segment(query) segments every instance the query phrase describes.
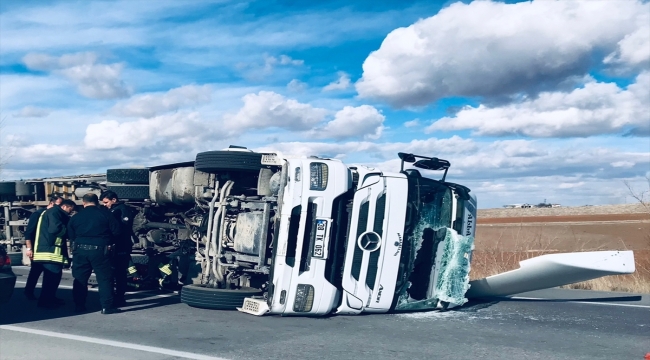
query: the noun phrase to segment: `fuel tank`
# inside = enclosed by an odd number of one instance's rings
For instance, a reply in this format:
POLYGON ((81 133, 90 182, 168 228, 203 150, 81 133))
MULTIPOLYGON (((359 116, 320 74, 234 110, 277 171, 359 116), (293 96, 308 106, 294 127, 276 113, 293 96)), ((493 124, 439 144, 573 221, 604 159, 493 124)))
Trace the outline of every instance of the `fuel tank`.
POLYGON ((195 200, 194 196, 195 192, 194 183, 194 167, 179 167, 181 168, 163 169, 152 171, 150 175, 150 198, 154 201, 160 204, 167 204, 186 205, 193 204, 195 200))

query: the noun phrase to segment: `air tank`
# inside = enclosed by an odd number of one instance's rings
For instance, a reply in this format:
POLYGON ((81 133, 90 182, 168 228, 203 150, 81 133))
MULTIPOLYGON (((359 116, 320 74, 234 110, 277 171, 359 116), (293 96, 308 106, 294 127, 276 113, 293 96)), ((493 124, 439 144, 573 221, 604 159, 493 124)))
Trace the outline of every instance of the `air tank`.
POLYGON ((195 203, 194 195, 195 191, 194 184, 194 167, 180 167, 182 168, 164 169, 152 171, 150 177, 150 198, 155 202, 161 204, 166 204, 187 205, 195 203))

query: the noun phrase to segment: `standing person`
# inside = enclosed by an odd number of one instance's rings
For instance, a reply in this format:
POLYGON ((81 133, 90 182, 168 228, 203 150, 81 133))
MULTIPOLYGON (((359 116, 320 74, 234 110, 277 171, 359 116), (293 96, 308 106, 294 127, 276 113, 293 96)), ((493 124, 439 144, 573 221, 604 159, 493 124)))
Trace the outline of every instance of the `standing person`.
POLYGON ((62 305, 61 301, 56 299, 56 292, 60 283, 64 264, 68 262, 68 254, 66 242, 66 226, 69 220, 69 215, 76 206, 74 202, 66 199, 62 201, 60 206, 54 206, 42 213, 39 219, 36 232, 33 257, 33 262, 41 264, 44 273, 40 297, 37 306, 50 309, 58 307, 62 305))
MULTIPOLYGON (((26 254, 31 261, 33 261, 33 250, 32 245, 35 240, 35 238, 38 222, 42 213, 56 205, 59 206, 64 199, 54 194, 50 199, 48 206, 44 209, 36 210, 29 218, 26 230, 24 234, 25 238, 26 254)), ((34 291, 40 276, 43 271, 42 263, 32 262, 29 273, 24 290, 25 297, 30 300, 37 300, 34 294, 34 291)), ((59 299, 56 299, 57 302, 63 302, 59 299)))
POLYGON ((113 242, 120 234, 120 226, 116 219, 108 212, 99 208, 99 203, 97 195, 90 193, 82 197, 84 209, 74 216, 68 224, 68 232, 73 245, 73 255, 74 261, 72 265, 73 285, 73 296, 76 312, 83 312, 87 310, 85 306, 88 290, 88 280, 94 269, 96 277, 98 283, 102 314, 111 314, 121 311, 113 306, 112 283, 112 272, 110 254, 112 250, 113 242))
POLYGON ((116 193, 110 190, 105 192, 101 196, 101 200, 104 206, 108 208, 121 225, 121 234, 115 242, 116 252, 113 260, 115 292, 114 295, 114 303, 118 306, 126 306, 125 295, 127 288, 127 278, 129 274, 133 275, 136 271, 131 262, 131 253, 133 245, 132 236, 133 238, 133 223, 132 212, 124 203, 120 202, 116 193))

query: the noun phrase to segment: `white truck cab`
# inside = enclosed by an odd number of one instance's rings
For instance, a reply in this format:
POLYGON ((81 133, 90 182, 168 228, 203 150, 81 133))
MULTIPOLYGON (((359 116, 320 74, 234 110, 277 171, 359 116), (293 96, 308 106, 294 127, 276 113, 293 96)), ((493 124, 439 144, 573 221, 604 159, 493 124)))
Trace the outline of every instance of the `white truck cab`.
MULTIPOLYGON (((348 243, 342 279, 342 300, 335 313, 341 314, 378 313, 393 311, 433 308, 461 302, 464 291, 459 296, 457 286, 466 286, 475 229, 476 207, 476 198, 469 195, 469 189, 459 185, 423 177, 418 170, 412 169, 396 173, 386 173, 362 166, 351 167, 358 177, 353 200, 348 243), (449 271, 451 266, 462 271, 449 271), (463 275, 458 279, 451 277, 459 274, 463 275)), ((442 160, 439 170, 447 170, 448 162, 442 160)))
MULTIPOLYGON (((337 160, 313 158, 279 160, 276 156, 272 162, 277 166, 282 165, 282 178, 278 200, 279 223, 275 228, 271 280, 266 299, 246 298, 240 311, 261 315, 267 313, 285 315, 322 316, 334 311, 339 314, 379 313, 404 310, 432 308, 462 303, 468 281, 469 263, 473 243, 476 200, 465 187, 440 180, 426 178, 415 168, 393 174, 361 165, 348 167, 337 160)), ((412 162, 416 168, 447 171, 449 161, 401 153, 403 162, 412 162)))

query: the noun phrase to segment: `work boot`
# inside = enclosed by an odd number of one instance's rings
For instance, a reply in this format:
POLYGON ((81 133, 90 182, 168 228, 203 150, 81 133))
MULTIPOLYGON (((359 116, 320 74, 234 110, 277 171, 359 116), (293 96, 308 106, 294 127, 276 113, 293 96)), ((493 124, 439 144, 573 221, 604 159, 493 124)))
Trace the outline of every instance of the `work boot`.
POLYGON ((87 309, 85 305, 77 304, 75 307, 74 311, 77 313, 83 313, 87 311, 87 309))
POLYGON ((127 304, 125 300, 126 299, 114 299, 113 304, 113 306, 117 308, 126 306, 127 304))
POLYGON ((122 310, 118 308, 105 308, 101 310, 101 314, 105 314, 105 315, 109 314, 113 314, 122 312, 122 310))
POLYGON ((34 301, 38 299, 33 293, 29 293, 25 292, 24 294, 27 299, 31 301, 34 301))

